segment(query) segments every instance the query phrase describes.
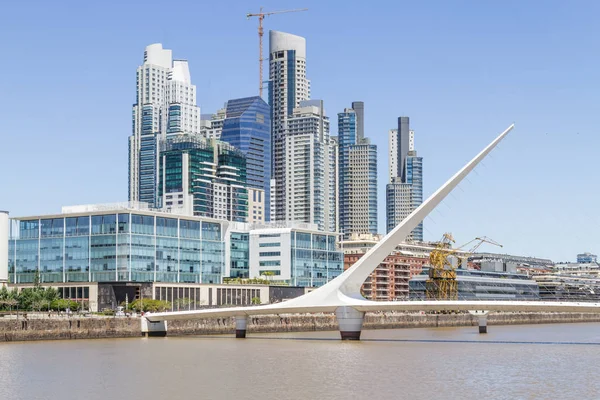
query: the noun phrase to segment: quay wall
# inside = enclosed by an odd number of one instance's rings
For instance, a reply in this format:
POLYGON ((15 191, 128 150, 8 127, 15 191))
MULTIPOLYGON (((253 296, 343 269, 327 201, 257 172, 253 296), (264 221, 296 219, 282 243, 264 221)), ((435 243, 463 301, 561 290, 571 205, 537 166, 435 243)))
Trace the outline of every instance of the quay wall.
MULTIPOLYGON (((0 342, 42 340, 114 338, 142 337, 140 318, 91 317, 49 318, 36 318, 32 316, 27 318, 0 318, 0 342)), ((468 314, 441 314, 387 313, 366 313, 363 329, 383 329, 478 326, 477 318, 468 314)), ((334 314, 307 314, 305 315, 277 315, 250 317, 248 323, 248 333, 299 332, 338 330, 337 323, 334 314)), ((600 322, 600 314, 572 313, 491 313, 488 317, 488 325, 596 322, 600 322)), ((235 330, 235 318, 217 318, 219 319, 168 321, 168 336, 223 334, 233 334, 235 330)))

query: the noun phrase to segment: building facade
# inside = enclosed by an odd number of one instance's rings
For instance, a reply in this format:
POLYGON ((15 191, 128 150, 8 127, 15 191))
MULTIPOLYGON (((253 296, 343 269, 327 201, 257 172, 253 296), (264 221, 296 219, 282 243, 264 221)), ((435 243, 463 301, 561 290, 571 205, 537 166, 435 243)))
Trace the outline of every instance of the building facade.
POLYGON ((300 102, 300 106, 294 109, 293 113, 287 120, 286 124, 285 135, 282 141, 286 156, 285 177, 283 184, 286 196, 282 202, 275 205, 277 212, 283 211, 282 217, 283 221, 311 224, 316 224, 319 230, 336 232, 337 177, 335 169, 336 143, 329 137, 329 121, 325 114, 322 101, 318 100, 300 102))
POLYGON ((37 270, 41 283, 98 282, 161 282, 184 283, 220 283, 226 272, 226 250, 224 246, 228 223, 214 219, 184 217, 161 212, 151 211, 126 203, 122 205, 64 209, 62 214, 12 219, 9 243, 9 277, 11 282, 18 284, 33 283, 37 270))
POLYGON ((291 227, 258 229, 250 230, 250 277, 257 277, 262 276, 267 272, 275 281, 284 281, 293 286, 314 287, 323 285, 343 272, 343 253, 336 248, 337 234, 318 231, 316 226, 309 224, 287 224, 291 227))
POLYGON ((153 44, 146 47, 143 64, 138 67, 136 75, 136 102, 133 107, 133 132, 129 139, 129 200, 145 202, 154 207, 158 201, 158 161, 161 142, 165 140, 168 134, 177 133, 200 133, 200 110, 196 103, 196 87, 192 85, 187 60, 173 60, 171 50, 163 49, 161 44, 153 44))
POLYGON ((248 222, 258 223, 270 220, 270 190, 271 168, 271 134, 270 107, 259 96, 237 99, 228 101, 226 111, 226 118, 223 123, 221 136, 221 140, 230 144, 241 151, 246 157, 246 172, 249 202, 248 217, 248 222))
MULTIPOLYGON (((409 117, 399 117, 398 122, 398 129, 390 130, 389 135, 390 151, 389 155, 390 173, 390 181, 386 187, 386 224, 388 233, 393 229, 416 208, 423 203, 423 160, 414 149, 414 132, 409 129, 409 117)), ((423 223, 421 222, 409 235, 408 240, 415 241, 423 241, 423 223)))
MULTIPOLYGON (((538 284, 528 276, 524 275, 501 272, 491 272, 474 270, 456 269, 457 274, 458 294, 458 300, 503 300, 507 301, 518 300, 531 301, 540 299, 540 293, 538 284)), ((425 268, 420 275, 412 277, 409 282, 410 294, 410 299, 421 300, 426 300, 426 283, 429 278, 429 268, 425 268)))
POLYGON ((287 199, 290 197, 286 187, 288 167, 292 166, 287 159, 286 139, 288 126, 288 119, 294 113, 294 109, 300 106, 300 102, 310 99, 310 82, 306 77, 306 41, 302 37, 278 31, 269 31, 269 103, 271 107, 272 161, 272 173, 274 181, 274 190, 271 194, 274 198, 274 209, 271 214, 271 219, 279 221, 286 221, 288 215, 287 199))
POLYGON ((222 131, 224 121, 226 117, 226 107, 218 110, 216 114, 201 114, 200 131, 202 136, 208 139, 220 139, 222 131))
POLYGON ((586 253, 578 254, 577 257, 577 263, 596 263, 597 261, 597 255, 589 253, 590 252, 584 252, 586 253))
MULTIPOLYGON (((362 285, 361 291, 364 297, 369 300, 382 301, 408 300, 409 294, 410 265, 402 254, 395 252, 386 257, 369 276, 362 285)), ((344 270, 349 268, 365 254, 363 253, 346 253, 344 256, 344 270)))
POLYGON ((10 234, 9 225, 9 213, 5 211, 0 211, 0 288, 6 285, 8 281, 9 259, 9 240, 10 234))
POLYGON ((364 102, 352 102, 352 108, 345 109, 343 113, 338 113, 338 153, 339 217, 339 229, 346 239, 352 234, 377 233, 377 147, 370 144, 369 140, 364 137, 364 102))
POLYGON ((238 222, 246 222, 248 218, 248 210, 249 202, 248 197, 246 157, 242 152, 229 144, 215 139, 206 139, 196 135, 184 135, 172 136, 165 141, 160 154, 159 177, 159 186, 160 206, 166 210, 179 213, 238 222))

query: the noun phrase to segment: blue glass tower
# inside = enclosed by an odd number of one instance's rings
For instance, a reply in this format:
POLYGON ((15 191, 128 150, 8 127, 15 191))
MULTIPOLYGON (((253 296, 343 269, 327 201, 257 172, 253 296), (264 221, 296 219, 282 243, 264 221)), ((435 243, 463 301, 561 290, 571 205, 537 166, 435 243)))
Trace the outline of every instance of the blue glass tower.
POLYGON ((264 190, 264 204, 265 220, 270 221, 270 190, 271 168, 271 130, 270 107, 262 98, 256 96, 244 98, 228 100, 226 110, 226 118, 223 123, 221 140, 230 144, 241 151, 247 158, 246 170, 247 184, 249 188, 264 190))
MULTIPOLYGON (((406 184, 411 185, 410 196, 411 211, 415 209, 422 204, 423 200, 423 157, 418 157, 414 151, 409 151, 406 160, 406 184)), ((423 241, 423 223, 421 222, 412 232, 413 240, 418 241, 423 241)))

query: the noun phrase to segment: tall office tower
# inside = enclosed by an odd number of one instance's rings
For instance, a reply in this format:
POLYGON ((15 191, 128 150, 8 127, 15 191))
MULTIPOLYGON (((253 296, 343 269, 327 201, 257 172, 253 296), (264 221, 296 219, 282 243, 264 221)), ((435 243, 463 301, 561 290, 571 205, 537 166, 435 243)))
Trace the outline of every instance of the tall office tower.
POLYGON ((170 138, 162 143, 159 162, 159 202, 163 209, 180 214, 200 216, 239 222, 246 222, 248 217, 248 199, 246 158, 242 152, 229 144, 215 139, 205 139, 198 135, 182 134, 170 138))
MULTIPOLYGON (((414 147, 414 131, 409 129, 409 117, 399 117, 398 122, 398 129, 389 130, 389 145, 390 181, 386 188, 386 220, 388 233, 423 202, 423 157, 418 157, 414 147)), ((423 241, 423 223, 420 223, 411 233, 408 238, 409 241, 423 241)))
POLYGON ((192 85, 187 60, 172 60, 172 50, 163 49, 161 44, 153 44, 146 47, 143 64, 137 68, 136 81, 137 90, 136 101, 133 107, 133 133, 129 138, 129 200, 145 202, 155 208, 158 199, 157 190, 158 181, 157 170, 160 145, 168 135, 200 132, 200 111, 196 103, 196 87, 192 85))
MULTIPOLYGON (((395 177, 399 176, 398 174, 399 169, 398 165, 399 161, 398 146, 398 129, 391 129, 388 134, 389 154, 389 181, 391 182, 395 177)), ((414 131, 409 129, 408 151, 414 151, 414 131)))
MULTIPOLYGON (((322 100, 313 100, 301 102, 299 107, 295 108, 292 115, 287 119, 287 127, 283 136, 283 147, 285 154, 286 163, 284 185, 285 200, 283 209, 284 213, 280 220, 317 224, 319 230, 335 231, 336 226, 335 193, 336 184, 335 173, 335 143, 329 136, 329 121, 325 114, 322 100)), ((280 203, 275 207, 279 211, 280 203)))
POLYGON ((348 239, 353 233, 360 234, 366 233, 377 234, 377 147, 364 137, 364 102, 354 102, 351 107, 338 114, 339 168, 338 172, 339 190, 339 230, 348 239))
POLYGON ((226 118, 223 123, 221 136, 221 140, 230 144, 244 153, 247 160, 247 181, 249 202, 248 217, 248 222, 264 222, 270 220, 270 188, 271 166, 271 135, 270 106, 261 98, 257 96, 227 101, 226 118))
POLYGON ((292 165, 286 162, 285 136, 288 128, 288 120, 294 112, 295 108, 299 107, 301 102, 310 99, 310 83, 306 76, 306 42, 304 38, 291 34, 275 31, 269 31, 270 42, 269 57, 270 66, 269 73, 269 103, 271 107, 272 141, 272 177, 274 181, 274 212, 270 219, 284 221, 289 214, 287 199, 294 196, 286 191, 287 166, 292 165))

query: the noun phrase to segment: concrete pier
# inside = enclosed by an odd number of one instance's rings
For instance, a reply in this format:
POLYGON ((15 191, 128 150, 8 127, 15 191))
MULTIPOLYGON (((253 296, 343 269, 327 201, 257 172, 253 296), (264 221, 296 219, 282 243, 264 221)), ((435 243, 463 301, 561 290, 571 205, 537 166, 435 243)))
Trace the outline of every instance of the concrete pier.
POLYGON ((483 334, 487 333, 487 317, 489 313, 489 311, 477 310, 472 310, 474 311, 469 311, 470 314, 477 317, 478 318, 479 334, 483 334))
POLYGON ((239 317, 235 317, 236 332, 236 338, 246 338, 247 327, 248 317, 246 316, 237 316, 239 317))
POLYGON ((141 317, 141 331, 143 336, 150 337, 167 337, 167 321, 151 322, 146 317, 141 317))
POLYGON ((335 313, 339 328, 342 340, 360 340, 360 339, 365 313, 348 306, 343 306, 336 309, 335 313))

